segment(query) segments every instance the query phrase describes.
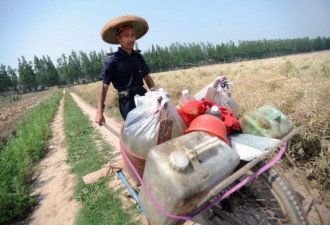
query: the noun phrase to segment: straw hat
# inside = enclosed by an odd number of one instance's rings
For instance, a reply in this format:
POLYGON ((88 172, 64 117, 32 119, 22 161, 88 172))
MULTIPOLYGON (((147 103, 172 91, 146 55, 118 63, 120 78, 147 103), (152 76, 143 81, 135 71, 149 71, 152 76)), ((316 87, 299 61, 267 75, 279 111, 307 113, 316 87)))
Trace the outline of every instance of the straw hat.
POLYGON ((121 16, 113 19, 108 22, 103 28, 101 32, 102 39, 106 42, 110 44, 119 44, 119 43, 115 36, 116 36, 116 30, 122 26, 125 25, 132 25, 134 29, 136 38, 137 39, 141 38, 148 31, 149 27, 147 21, 142 18, 137 16, 131 15, 127 15, 125 16, 121 16))

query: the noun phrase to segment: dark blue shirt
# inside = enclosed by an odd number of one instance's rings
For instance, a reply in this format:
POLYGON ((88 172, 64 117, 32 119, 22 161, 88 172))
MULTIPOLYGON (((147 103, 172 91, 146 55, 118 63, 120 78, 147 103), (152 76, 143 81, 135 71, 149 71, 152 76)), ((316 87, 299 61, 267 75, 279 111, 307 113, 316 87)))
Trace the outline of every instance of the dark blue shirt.
POLYGON ((110 56, 106 63, 105 62, 104 71, 102 75, 103 83, 110 85, 111 81, 114 87, 118 91, 126 89, 133 86, 143 86, 143 78, 148 75, 150 71, 144 59, 140 54, 133 50, 132 51, 131 55, 128 54, 119 47, 117 52, 110 56))

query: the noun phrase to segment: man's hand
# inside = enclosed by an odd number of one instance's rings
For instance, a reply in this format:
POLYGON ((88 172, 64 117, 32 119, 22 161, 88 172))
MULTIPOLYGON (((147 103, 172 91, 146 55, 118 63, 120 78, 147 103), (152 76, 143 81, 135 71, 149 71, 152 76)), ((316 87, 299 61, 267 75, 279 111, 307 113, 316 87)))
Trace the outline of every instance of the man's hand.
POLYGON ((95 122, 99 124, 99 126, 102 126, 102 123, 105 122, 105 119, 103 115, 103 112, 97 112, 95 119, 95 122))
POLYGON ((158 91, 160 87, 161 86, 155 85, 149 89, 151 90, 149 91, 158 91))
POLYGON ((103 115, 103 111, 105 106, 104 104, 106 97, 107 92, 109 87, 109 85, 105 84, 102 82, 99 96, 98 101, 97 111, 95 119, 95 122, 99 124, 99 126, 102 126, 102 123, 105 122, 105 119, 103 115))

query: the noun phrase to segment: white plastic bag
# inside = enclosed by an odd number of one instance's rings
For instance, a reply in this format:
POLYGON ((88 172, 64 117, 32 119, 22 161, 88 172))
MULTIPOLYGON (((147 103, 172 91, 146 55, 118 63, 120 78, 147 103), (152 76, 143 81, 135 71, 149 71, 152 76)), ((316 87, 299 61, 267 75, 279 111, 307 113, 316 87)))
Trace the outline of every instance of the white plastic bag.
POLYGON ((174 138, 183 135, 184 131, 187 127, 185 123, 171 102, 167 93, 163 91, 152 91, 146 93, 145 96, 135 96, 135 100, 137 107, 128 113, 123 130, 122 135, 123 141, 128 149, 134 153, 142 157, 146 158, 148 153, 151 148, 157 145, 158 135, 160 120, 160 112, 162 108, 166 105, 169 119, 173 120, 173 123, 171 137, 174 138))
POLYGON ((194 96, 197 100, 201 100, 201 99, 206 97, 207 92, 209 88, 213 87, 214 84, 216 80, 220 80, 220 81, 224 80, 224 82, 219 82, 216 87, 217 91, 213 101, 217 103, 226 108, 229 108, 233 110, 235 116, 237 117, 238 107, 237 103, 231 98, 231 94, 228 90, 232 87, 232 83, 228 82, 227 81, 227 77, 217 77, 213 82, 209 84, 194 96))
POLYGON ((214 102, 215 102, 226 108, 228 108, 232 109, 235 116, 237 117, 238 107, 237 103, 228 95, 229 94, 223 91, 225 90, 218 90, 214 98, 214 102))

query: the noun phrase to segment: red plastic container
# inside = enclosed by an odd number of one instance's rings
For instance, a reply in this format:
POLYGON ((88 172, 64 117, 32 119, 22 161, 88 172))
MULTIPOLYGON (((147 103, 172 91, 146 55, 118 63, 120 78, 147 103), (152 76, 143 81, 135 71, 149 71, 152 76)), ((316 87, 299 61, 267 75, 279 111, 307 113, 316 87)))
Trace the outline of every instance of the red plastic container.
POLYGON ((203 114, 193 119, 188 128, 185 132, 185 134, 190 132, 197 131, 203 131, 215 136, 216 136, 228 144, 227 134, 227 130, 225 125, 223 121, 221 119, 214 116, 213 115, 203 114))

